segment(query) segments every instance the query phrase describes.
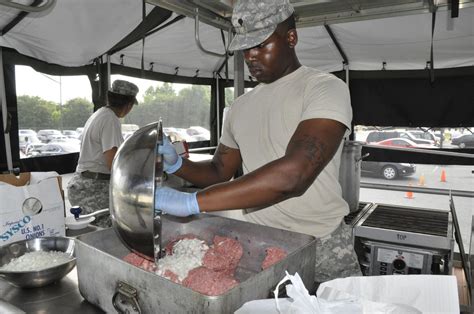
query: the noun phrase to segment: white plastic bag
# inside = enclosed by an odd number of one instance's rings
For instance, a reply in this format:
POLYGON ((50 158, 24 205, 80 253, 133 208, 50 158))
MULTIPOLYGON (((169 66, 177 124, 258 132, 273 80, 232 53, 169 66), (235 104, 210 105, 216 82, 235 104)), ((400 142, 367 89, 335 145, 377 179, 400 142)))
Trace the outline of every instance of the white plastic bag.
POLYGON ((251 301, 246 303, 234 313, 239 314, 249 314, 253 313, 266 314, 276 314, 325 313, 353 313, 355 314, 362 313, 362 307, 358 300, 354 298, 346 298, 341 300, 331 301, 327 301, 317 298, 313 295, 310 295, 298 273, 291 275, 286 271, 286 276, 280 281, 274 291, 275 299, 268 299, 251 301), (288 280, 292 283, 286 285, 286 292, 289 298, 278 298, 278 293, 281 285, 288 280))
POLYGON ((291 275, 286 271, 286 276, 281 280, 274 291, 276 306, 279 313, 288 313, 286 314, 300 313, 362 313, 362 306, 356 298, 350 297, 329 302, 309 294, 309 293, 301 279, 298 273, 291 275), (289 279, 292 284, 286 284, 286 294, 293 300, 283 311, 280 307, 278 296, 279 286, 289 279))

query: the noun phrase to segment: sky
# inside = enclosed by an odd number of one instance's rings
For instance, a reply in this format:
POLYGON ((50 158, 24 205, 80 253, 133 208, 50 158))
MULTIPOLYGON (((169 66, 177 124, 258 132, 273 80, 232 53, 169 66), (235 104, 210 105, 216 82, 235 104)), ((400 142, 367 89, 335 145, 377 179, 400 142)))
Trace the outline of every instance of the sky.
MULTIPOLYGON (((55 102, 59 104, 62 100, 63 104, 70 100, 78 97, 87 99, 92 102, 91 87, 87 76, 65 76, 61 77, 48 75, 37 72, 29 66, 16 66, 16 88, 17 96, 27 95, 32 96, 38 96, 46 100, 55 102)), ((137 98, 139 102, 143 100, 144 93, 149 86, 157 87, 163 83, 153 81, 119 75, 113 75, 111 80, 120 79, 124 79, 134 83, 139 87, 139 91, 137 98)), ((173 84, 174 89, 178 91, 183 88, 191 85, 184 84, 173 84)))

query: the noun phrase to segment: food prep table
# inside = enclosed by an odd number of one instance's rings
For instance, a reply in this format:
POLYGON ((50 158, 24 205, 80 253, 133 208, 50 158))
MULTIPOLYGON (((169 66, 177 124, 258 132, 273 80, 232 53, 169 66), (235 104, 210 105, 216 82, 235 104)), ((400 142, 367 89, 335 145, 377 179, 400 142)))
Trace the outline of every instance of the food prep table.
MULTIPOLYGON (((0 313, 2 313, 2 301, 12 305, 27 313, 104 313, 102 309, 87 301, 91 297, 92 301, 102 296, 104 300, 108 301, 113 293, 108 292, 102 281, 93 283, 97 278, 89 276, 94 268, 94 261, 89 259, 102 259, 106 257, 102 251, 96 251, 93 257, 83 252, 87 244, 82 241, 102 242, 96 239, 97 235, 102 239, 108 239, 112 237, 117 242, 115 234, 112 229, 104 229, 91 226, 83 230, 67 230, 66 235, 70 237, 81 236, 76 244, 76 257, 81 255, 82 263, 80 269, 76 266, 68 275, 56 283, 39 288, 27 289, 18 288, 0 279, 0 313), (98 291, 90 291, 95 286, 99 287, 98 291), (78 275, 82 272, 82 278, 78 275), (81 287, 82 295, 79 289, 81 287)), ((258 278, 253 275, 240 285, 253 296, 246 296, 241 293, 240 289, 224 295, 215 297, 206 297, 187 289, 183 292, 197 297, 189 302, 197 306, 201 300, 209 301, 213 307, 209 308, 209 312, 216 312, 214 308, 224 306, 231 307, 235 310, 240 307, 232 297, 236 294, 243 296, 239 304, 255 298, 265 298, 267 295, 259 290, 268 291, 268 287, 272 286, 280 279, 278 275, 272 273, 277 270, 272 266, 265 272, 259 273, 258 278), (260 285, 265 284, 265 290, 260 285)), ((306 235, 300 235, 300 240, 297 233, 291 233, 292 237, 288 236, 291 232, 275 229, 272 235, 277 243, 286 239, 288 247, 284 248, 290 252, 294 250, 305 254, 291 254, 278 268, 277 273, 282 274, 285 268, 294 273, 296 265, 314 265, 314 254, 305 252, 313 252, 314 238, 306 235), (306 243, 302 248, 296 249, 298 241, 306 243)), ((164 287, 177 289, 183 293, 182 288, 157 276, 150 276, 145 272, 132 266, 119 262, 128 271, 124 273, 134 273, 134 277, 139 277, 145 281, 150 280, 150 286, 157 281, 164 287)), ((248 227, 248 223, 232 222, 231 220, 215 216, 217 217, 203 219, 204 224, 208 223, 204 229, 213 234, 213 229, 225 222, 236 224, 237 228, 227 228, 224 224, 223 229, 234 229, 239 230, 239 226, 248 227)), ((248 246, 257 235, 252 235, 261 229, 245 228, 245 233, 240 229, 244 248, 248 246)), ((152 309, 163 308, 158 304, 153 304, 153 298, 141 300, 142 307, 150 307, 143 312, 152 312, 152 309)), ((312 267, 306 267, 300 271, 302 278, 313 278, 312 267)), ((108 273, 107 278, 120 279, 121 271, 108 273)), ((198 233, 191 228, 193 224, 187 224, 187 231, 198 233)), ((118 242, 111 246, 107 245, 103 248, 110 247, 116 248, 120 246, 118 242)), ((258 253, 252 249, 247 254, 253 255, 258 253)), ((172 311, 173 305, 166 304, 167 309, 172 311)), ((265 242, 258 242, 258 247, 265 242)), ((154 291, 158 296, 161 291, 154 291)), ((107 261, 107 265, 115 265, 107 261)), ((109 259, 116 259, 112 255, 109 259)), ((186 233, 181 230, 179 234, 186 233)), ((113 307, 107 310, 113 311, 113 307)))
MULTIPOLYGON (((26 289, 18 288, 1 279, 0 282, 0 300, 8 303, 27 313, 82 313, 86 314, 93 313, 104 313, 101 309, 90 303, 82 297, 79 291, 78 285, 77 268, 75 267, 69 274, 56 283, 39 288, 26 289)), ((100 229, 94 226, 90 226, 81 230, 67 230, 66 236, 73 237, 100 229)), ((2 308, 2 302, 0 302, 0 313, 3 313, 2 308)))
POLYGON ((1 279, 0 282, 0 300, 15 306, 26 313, 69 313, 67 314, 80 313, 86 314, 93 313, 104 313, 101 309, 93 305, 84 299, 79 292, 78 285, 77 271, 75 267, 68 275, 59 281, 53 284, 39 288, 26 289, 18 288, 1 279))

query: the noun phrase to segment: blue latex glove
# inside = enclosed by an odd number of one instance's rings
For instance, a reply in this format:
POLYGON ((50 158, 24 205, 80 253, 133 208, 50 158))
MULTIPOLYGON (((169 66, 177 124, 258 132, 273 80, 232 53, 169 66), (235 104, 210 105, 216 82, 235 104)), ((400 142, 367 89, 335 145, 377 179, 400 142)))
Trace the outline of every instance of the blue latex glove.
POLYGON ((169 174, 176 172, 182 165, 182 157, 178 155, 174 147, 166 136, 164 136, 163 145, 157 145, 157 153, 163 154, 163 170, 169 174))
POLYGON ((155 210, 161 210, 171 215, 182 217, 184 217, 200 213, 200 211, 196 196, 197 192, 191 193, 181 192, 167 187, 164 187, 156 189, 155 194, 155 210))

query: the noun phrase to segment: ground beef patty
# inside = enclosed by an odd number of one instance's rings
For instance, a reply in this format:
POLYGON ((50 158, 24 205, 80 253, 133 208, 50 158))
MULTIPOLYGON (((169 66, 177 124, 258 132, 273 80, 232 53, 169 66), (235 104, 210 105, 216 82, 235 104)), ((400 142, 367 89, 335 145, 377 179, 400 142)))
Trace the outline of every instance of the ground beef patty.
MULTIPOLYGON (((203 294, 211 296, 217 296, 238 285, 238 281, 234 277, 235 271, 243 254, 243 249, 241 244, 235 239, 219 236, 215 236, 213 240, 213 245, 211 245, 202 258, 202 266, 190 270, 185 278, 181 282, 177 274, 169 269, 158 269, 153 262, 143 258, 134 253, 130 253, 122 259, 131 264, 149 271, 156 272, 176 283, 181 284, 203 294)), ((198 237, 192 234, 186 234, 169 241, 165 248, 166 255, 181 258, 178 254, 173 254, 174 246, 181 240, 186 239, 191 240, 195 239, 199 240, 198 237)))
POLYGON ((203 267, 199 267, 190 271, 188 275, 182 283, 185 286, 205 295, 214 296, 220 295, 224 293, 230 289, 238 285, 238 282, 231 276, 225 274, 221 272, 217 272, 207 268, 203 267))
POLYGON ((279 261, 283 259, 287 256, 287 252, 284 250, 278 247, 270 247, 266 249, 266 255, 264 261, 262 262, 261 269, 265 269, 271 266, 279 261))
POLYGON ((204 256, 203 261, 203 266, 214 271, 221 272, 227 275, 233 275, 241 258, 243 254, 243 249, 241 244, 235 239, 218 236, 215 236, 213 241, 214 245, 208 250, 204 256))

